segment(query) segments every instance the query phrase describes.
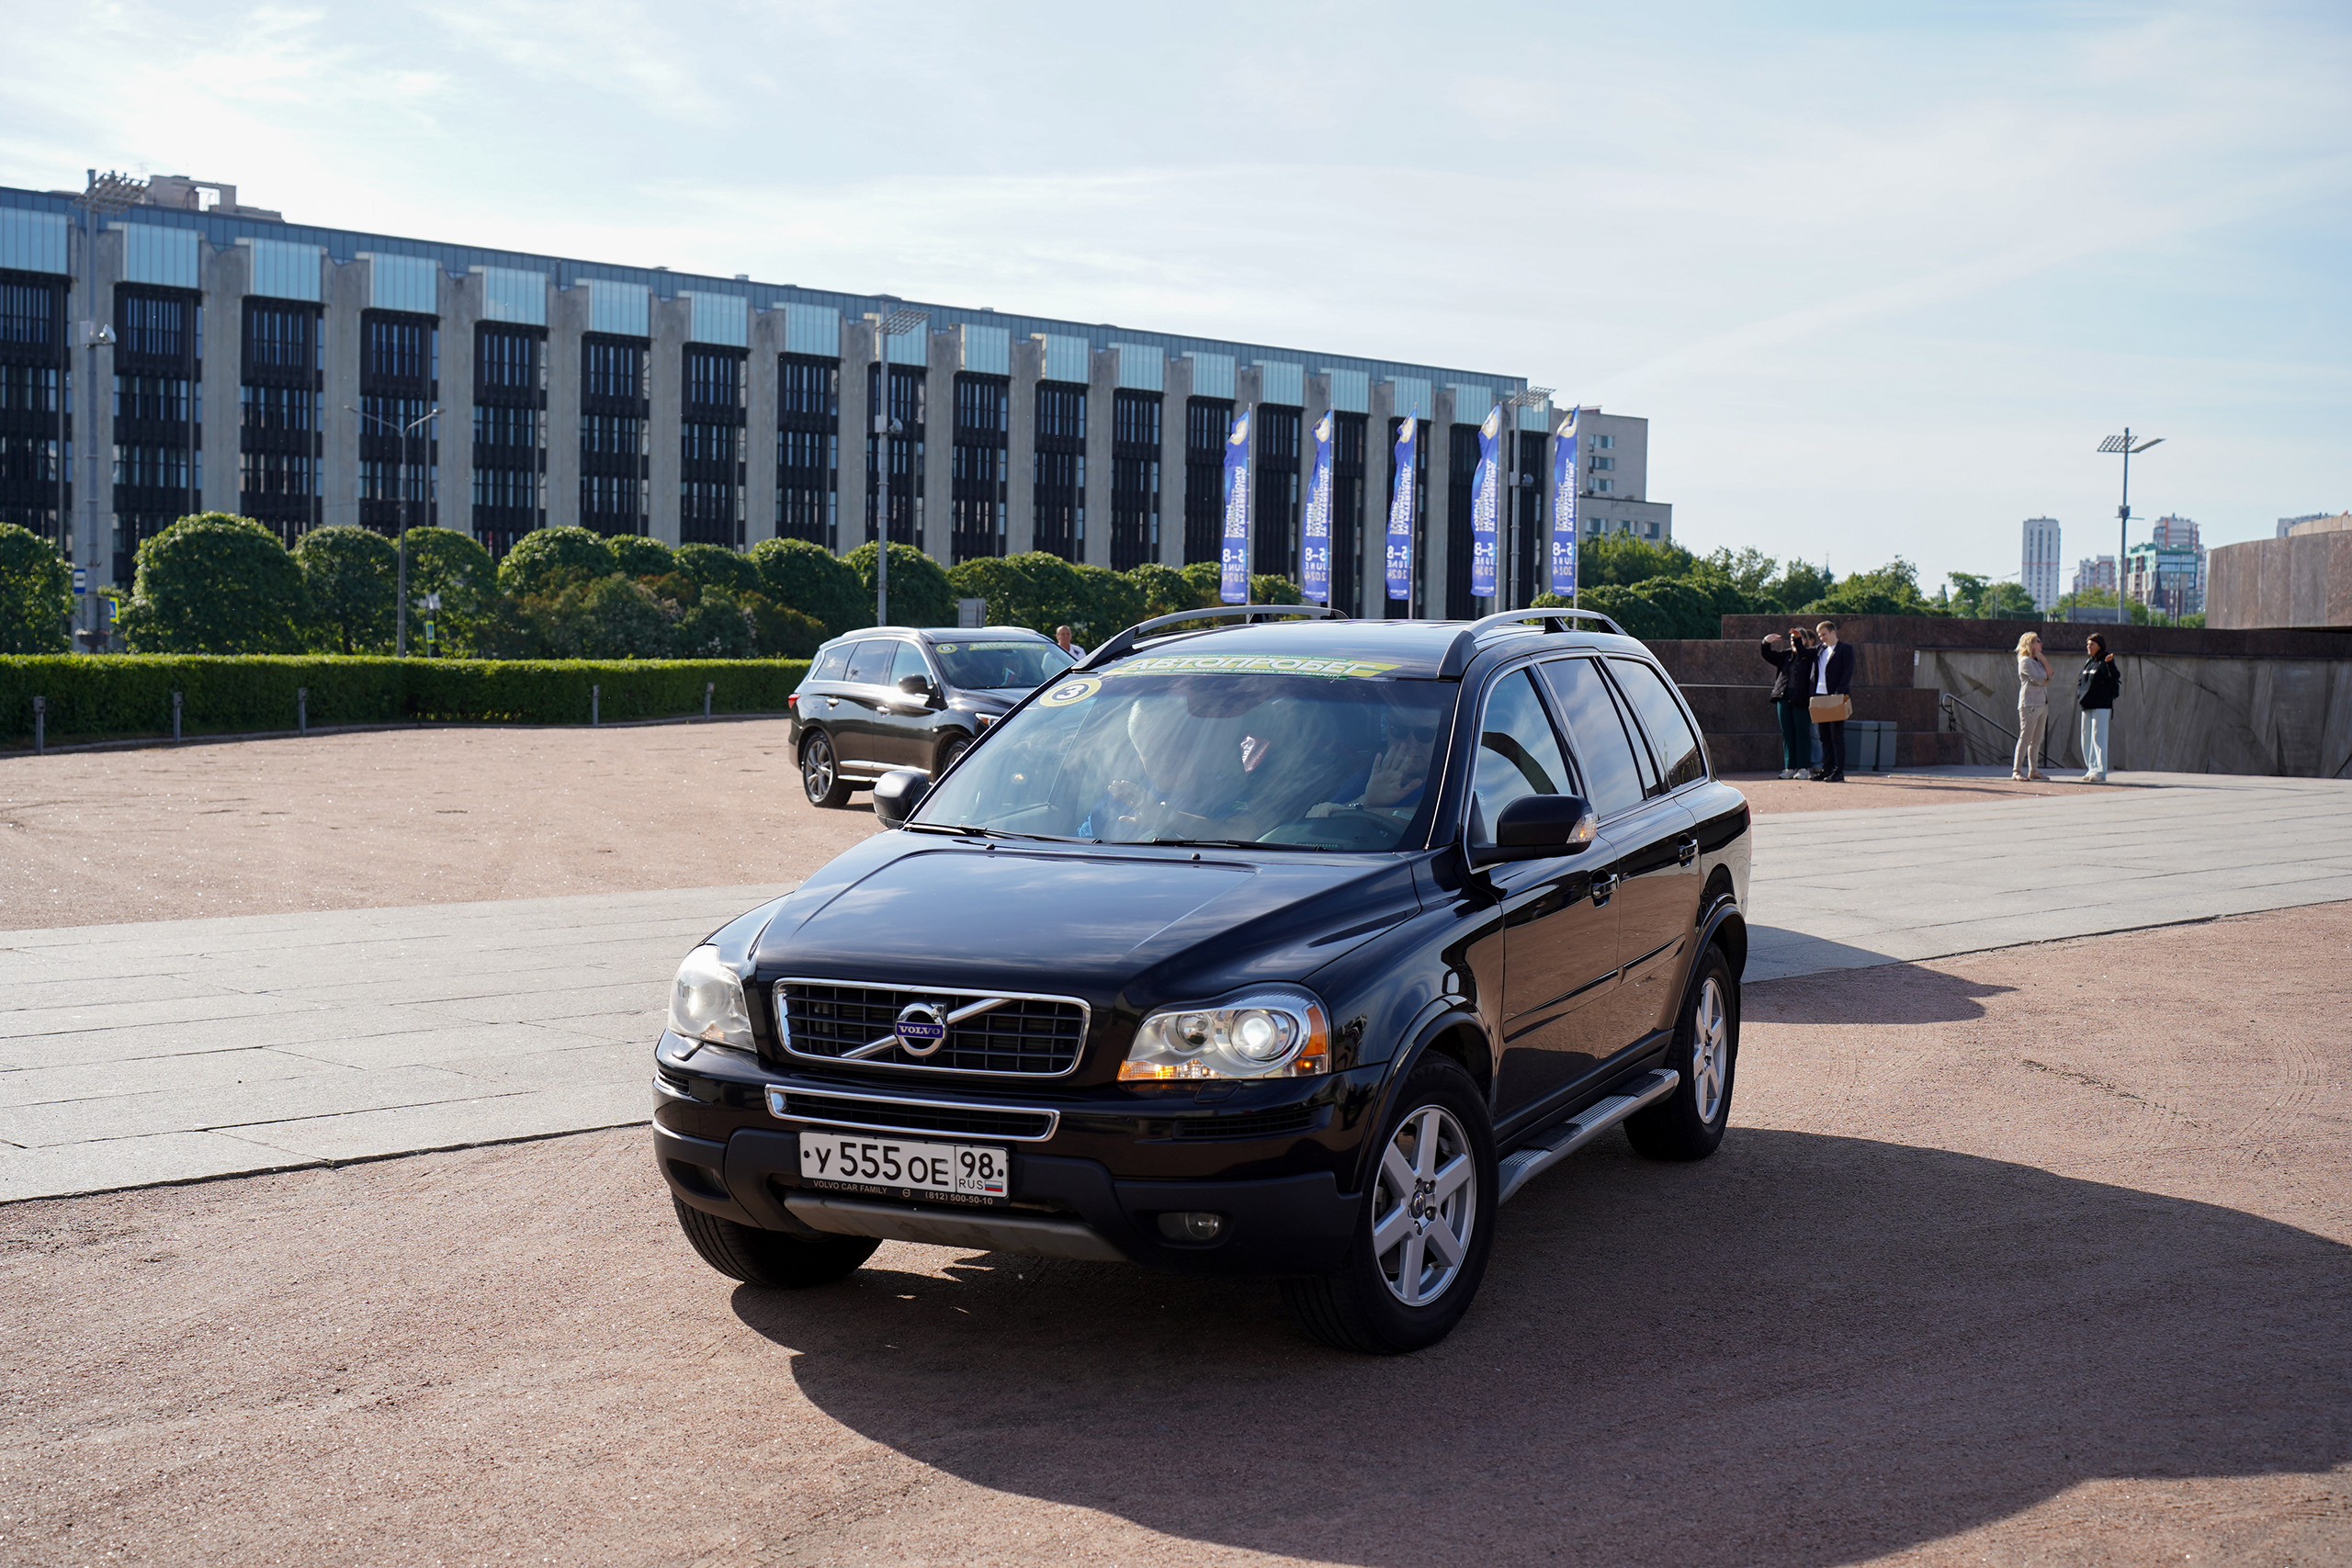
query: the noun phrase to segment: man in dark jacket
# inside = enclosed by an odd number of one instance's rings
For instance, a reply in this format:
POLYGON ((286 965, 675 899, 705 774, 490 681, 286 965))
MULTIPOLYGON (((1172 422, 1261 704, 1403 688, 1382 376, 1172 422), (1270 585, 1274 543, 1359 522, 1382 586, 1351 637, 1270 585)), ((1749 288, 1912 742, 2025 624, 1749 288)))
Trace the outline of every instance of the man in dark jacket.
POLYGON ((1800 627, 1791 627, 1784 637, 1777 633, 1760 639, 1759 655, 1777 671, 1770 691, 1783 750, 1783 766, 1778 777, 1786 780, 1810 772, 1813 756, 1813 736, 1808 708, 1807 678, 1814 646, 1800 627))
POLYGON ((2120 689, 2120 667, 2108 650, 2103 635, 2092 631, 2086 639, 2086 660, 2077 678, 2077 701, 2080 711, 2080 741, 2086 769, 2081 783, 2107 783, 2111 711, 2120 689))
MULTIPOLYGON (((1815 626, 1817 642, 1809 660, 1807 689, 1809 699, 1845 698, 1844 710, 1850 712, 1850 685, 1855 657, 1852 648, 1840 642, 1838 623, 1826 619, 1815 626)), ((1821 765, 1809 775, 1820 782, 1845 782, 1845 720, 1842 716, 1816 723, 1821 752, 1821 765)))

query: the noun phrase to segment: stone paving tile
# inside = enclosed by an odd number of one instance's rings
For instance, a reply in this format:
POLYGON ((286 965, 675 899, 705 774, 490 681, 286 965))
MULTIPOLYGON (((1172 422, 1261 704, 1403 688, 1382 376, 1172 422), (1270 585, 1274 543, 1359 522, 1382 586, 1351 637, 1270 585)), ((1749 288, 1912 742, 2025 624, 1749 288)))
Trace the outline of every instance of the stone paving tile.
POLYGON ((534 1025, 460 1025, 340 1041, 311 1043, 287 1047, 288 1053, 341 1066, 368 1069, 423 1065, 450 1066, 454 1070, 467 1070, 465 1064, 477 1060, 536 1055, 586 1047, 608 1048, 626 1043, 641 1050, 650 1050, 651 1036, 605 1034, 534 1025))
POLYGON ((627 1081, 538 1090, 382 1111, 296 1120, 238 1127, 233 1135, 258 1149, 314 1159, 341 1161, 623 1125, 648 1120, 653 1097, 650 1066, 627 1081))
POLYGON ((0 1073, 0 1108, 39 1105, 61 1101, 93 1101, 111 1097, 203 1089, 344 1070, 338 1065, 270 1049, 235 1049, 125 1061, 74 1060, 68 1035, 63 1062, 0 1073))
POLYGON ((54 1060, 68 1040, 76 1057, 94 1060, 127 1060, 255 1046, 292 1046, 312 1042, 356 1039, 433 1028, 444 1021, 408 1010, 369 1009, 291 1010, 263 1016, 173 1021, 91 1030, 63 1029, 55 1033, 0 1041, 0 1066, 40 1066, 54 1060))
POLYGON ((334 1114, 453 1100, 481 1094, 481 1082, 440 1068, 418 1066, 372 1072, 340 1067, 289 1079, 185 1091, 153 1092, 0 1109, 0 1141, 28 1148, 93 1140, 109 1140, 170 1131, 208 1131, 297 1115, 334 1114))
POLYGON ((0 1203, 32 1198, 184 1181, 315 1163, 315 1158, 262 1147, 254 1143, 208 1132, 179 1132, 32 1149, 0 1148, 0 1203))

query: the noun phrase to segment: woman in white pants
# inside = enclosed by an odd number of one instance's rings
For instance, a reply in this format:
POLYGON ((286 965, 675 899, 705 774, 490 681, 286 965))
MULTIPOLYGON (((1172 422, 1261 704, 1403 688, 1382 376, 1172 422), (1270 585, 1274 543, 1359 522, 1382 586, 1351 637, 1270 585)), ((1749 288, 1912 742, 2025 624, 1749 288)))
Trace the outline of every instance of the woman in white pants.
POLYGON ((2040 780, 2047 777, 2037 770, 2036 760, 2042 747, 2048 718, 2047 690, 2051 677, 2039 635, 2029 632, 2020 637, 2016 651, 2019 687, 2018 706, 2018 739, 2013 761, 2013 778, 2019 780, 2040 780))

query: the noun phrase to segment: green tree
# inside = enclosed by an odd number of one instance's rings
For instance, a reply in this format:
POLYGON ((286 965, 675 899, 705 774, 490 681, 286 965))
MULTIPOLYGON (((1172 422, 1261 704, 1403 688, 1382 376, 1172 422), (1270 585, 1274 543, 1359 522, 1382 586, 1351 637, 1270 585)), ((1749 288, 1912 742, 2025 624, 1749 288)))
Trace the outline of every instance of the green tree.
POLYGON ((406 536, 409 562, 409 648, 413 654, 424 651, 424 625, 428 617, 435 622, 435 651, 444 657, 486 657, 503 643, 509 609, 498 592, 498 572, 486 549, 469 535, 441 527, 411 527, 406 536), (429 613, 416 607, 428 594, 440 595, 440 610, 429 613))
MULTIPOLYGON (((1006 558, 982 557, 960 563, 948 570, 951 589, 957 598, 980 598, 986 602, 985 617, 988 625, 1039 628, 1037 583, 1021 567, 1006 558)), ((1050 624, 1044 628, 1050 636, 1050 624)))
POLYGON ((1194 587, 1178 570, 1158 563, 1146 563, 1130 570, 1125 575, 1135 581, 1143 597, 1142 618, 1150 618, 1200 607, 1201 601, 1194 587))
POLYGON ((1689 550, 1670 542, 1654 543, 1623 533, 1586 540, 1579 548, 1579 583, 1587 590, 1604 584, 1626 586, 1659 578, 1679 579, 1690 575, 1698 558, 1689 550))
POLYGON ((306 585, 312 614, 312 636, 316 644, 329 651, 348 654, 390 652, 394 644, 398 551, 393 541, 369 528, 339 525, 313 529, 298 540, 293 555, 306 585))
MULTIPOLYGON (((889 560, 888 609, 893 624, 910 626, 954 626, 956 619, 956 597, 945 570, 927 555, 909 545, 892 544, 889 560)), ((852 551, 845 559, 859 577, 866 604, 871 608, 876 592, 875 575, 877 551, 871 541, 852 551)))
POLYGON ((121 631, 133 651, 215 654, 301 652, 311 615, 302 571, 273 530, 252 519, 216 512, 184 517, 139 545, 133 600, 120 620, 121 631))
POLYGON ((719 588, 732 594, 763 591, 763 580, 759 569, 746 556, 718 546, 696 543, 683 545, 673 553, 674 570, 706 588, 719 588))
POLYGON ((1769 583, 1761 596, 1760 613, 1798 614, 1804 606, 1822 598, 1835 586, 1836 579, 1826 569, 1818 569, 1801 561, 1790 561, 1781 575, 1769 583))
POLYGON ((1144 619, 1145 594, 1141 585, 1131 578, 1099 566, 1081 565, 1075 568, 1084 602, 1080 619, 1071 623, 1081 642, 1091 646, 1144 619))
POLYGON ((620 570, 605 537, 580 526, 538 528, 524 535, 497 566, 497 586, 501 591, 518 599, 544 595, 571 580, 601 578, 620 570))
POLYGON ((71 651, 72 581, 70 569, 45 539, 14 524, 0 524, 0 654, 47 654, 71 651))
MULTIPOLYGON (((1780 562, 1752 548, 1744 548, 1736 555, 1727 547, 1720 547, 1699 561, 1692 576, 1717 578, 1737 592, 1745 604, 1759 604, 1766 599, 1780 562)), ((1724 611, 1727 614, 1752 613, 1744 609, 1724 611)))
MULTIPOLYGON (((2064 594, 2057 601, 2045 619, 2060 622, 2068 618, 2068 612, 2076 607, 2114 609, 2117 600, 2115 590, 2096 587, 2064 594)), ((2128 605, 2131 625, 2150 625, 2151 614, 2147 605, 2135 600, 2128 605)), ((2091 629, 2095 624, 2086 624, 2086 629, 2091 629)))
POLYGON ((1817 599, 1803 606, 1803 613, 1826 615, 1936 615, 1947 613, 1919 592, 1916 566, 1899 556, 1884 567, 1843 579, 1817 599))
POLYGON ((752 547, 746 558, 758 570, 765 596, 776 606, 794 609, 817 620, 834 637, 873 624, 873 595, 861 588, 857 571, 818 543, 796 538, 773 538, 752 547))
POLYGON ((1580 607, 1600 612, 1614 620, 1629 635, 1642 639, 1668 639, 1676 636, 1669 615, 1632 587, 1606 583, 1582 590, 1580 607))
POLYGON ((757 655, 765 658, 811 658, 831 634, 822 623, 798 610, 776 604, 761 592, 743 595, 741 601, 754 627, 757 655))
POLYGON ((754 623, 741 604, 723 588, 706 588, 695 604, 682 611, 671 629, 670 650, 671 657, 699 659, 741 659, 752 657, 757 648, 754 623))
POLYGON ((1668 629, 1657 634, 1635 634, 1683 639, 1713 639, 1720 634, 1720 616, 1714 609, 1712 598, 1689 582, 1672 578, 1657 578, 1634 585, 1632 592, 1654 605, 1663 617, 1668 629))
POLYGON ((672 650, 673 609, 645 584, 615 572, 600 578, 570 580, 552 593, 526 596, 519 602, 519 615, 527 634, 526 653, 559 659, 667 658, 672 650))
POLYGON ((663 576, 672 571, 675 565, 673 551, 662 542, 644 536, 619 535, 607 536, 606 543, 616 568, 625 575, 640 578, 663 576))
POLYGON ((1305 603, 1303 594, 1297 586, 1286 577, 1269 574, 1252 574, 1250 578, 1250 603, 1264 604, 1300 604, 1305 603))

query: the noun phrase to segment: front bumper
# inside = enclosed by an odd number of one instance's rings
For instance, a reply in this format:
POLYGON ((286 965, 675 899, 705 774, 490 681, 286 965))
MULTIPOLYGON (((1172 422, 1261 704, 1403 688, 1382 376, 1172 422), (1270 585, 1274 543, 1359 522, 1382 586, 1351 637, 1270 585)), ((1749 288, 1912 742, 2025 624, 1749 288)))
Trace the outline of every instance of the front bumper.
MULTIPOLYGON (((1034 1256, 1128 1261, 1177 1272, 1238 1275, 1311 1275, 1339 1269, 1363 1213, 1363 1194, 1348 1190, 1363 1128, 1375 1111, 1382 1068, 1245 1088, 1261 1091, 1197 1106, 1190 1096, 1145 1099, 1130 1091, 1070 1089, 1023 1099, 1060 1112, 1051 1137, 1023 1142, 972 1134, 907 1129, 906 1139, 980 1142, 1006 1148, 1012 1161, 1011 1205, 994 1208, 888 1200, 802 1185, 797 1151, 800 1125, 771 1113, 765 1091, 772 1084, 842 1095, 844 1080, 805 1078, 738 1057, 715 1062, 698 1052, 684 1070, 666 1060, 655 1080, 654 1152, 662 1176, 680 1202, 756 1227, 794 1234, 848 1234, 1034 1256), (1226 1216, 1215 1242, 1172 1241, 1159 1229, 1161 1213, 1204 1211, 1226 1216), (1268 1116, 1269 1090, 1304 1127, 1254 1136, 1268 1116), (1172 1136, 1162 1106, 1187 1124, 1172 1136)), ((919 1086, 923 1097, 1008 1103, 1006 1093, 943 1084, 919 1086)), ((894 1094, 916 1092, 901 1079, 888 1086, 894 1094)))

